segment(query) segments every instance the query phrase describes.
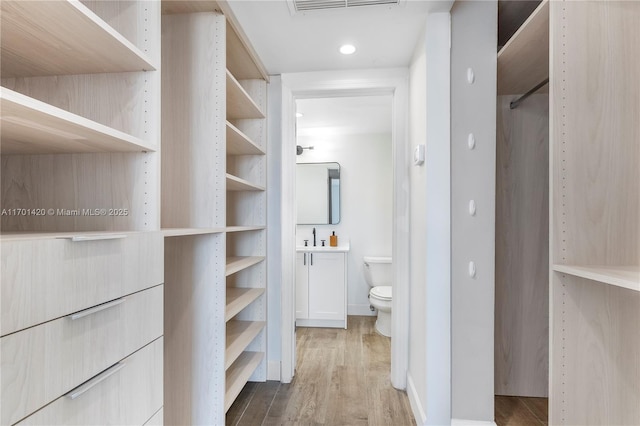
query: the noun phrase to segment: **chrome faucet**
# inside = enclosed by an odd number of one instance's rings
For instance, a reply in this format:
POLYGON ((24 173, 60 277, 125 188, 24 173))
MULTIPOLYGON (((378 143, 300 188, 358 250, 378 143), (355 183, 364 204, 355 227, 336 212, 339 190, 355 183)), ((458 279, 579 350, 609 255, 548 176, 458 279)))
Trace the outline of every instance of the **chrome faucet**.
POLYGON ((316 244, 316 230, 314 226, 312 233, 313 233, 313 245, 315 248, 316 244))

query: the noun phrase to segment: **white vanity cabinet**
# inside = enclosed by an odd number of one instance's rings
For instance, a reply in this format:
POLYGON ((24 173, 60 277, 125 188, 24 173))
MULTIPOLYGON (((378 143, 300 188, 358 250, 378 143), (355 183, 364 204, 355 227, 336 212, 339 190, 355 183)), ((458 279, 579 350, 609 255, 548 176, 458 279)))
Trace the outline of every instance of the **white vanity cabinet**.
POLYGON ((296 322, 298 326, 346 328, 347 313, 346 304, 347 250, 338 248, 321 248, 306 250, 298 250, 296 258, 296 322))

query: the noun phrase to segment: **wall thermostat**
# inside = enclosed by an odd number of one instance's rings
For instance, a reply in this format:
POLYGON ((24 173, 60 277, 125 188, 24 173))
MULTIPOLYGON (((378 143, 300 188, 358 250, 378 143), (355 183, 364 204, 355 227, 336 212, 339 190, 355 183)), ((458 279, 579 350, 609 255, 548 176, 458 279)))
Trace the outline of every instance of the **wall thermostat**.
POLYGON ((425 146, 424 144, 420 144, 415 147, 413 160, 415 165, 421 165, 424 163, 425 159, 425 146))

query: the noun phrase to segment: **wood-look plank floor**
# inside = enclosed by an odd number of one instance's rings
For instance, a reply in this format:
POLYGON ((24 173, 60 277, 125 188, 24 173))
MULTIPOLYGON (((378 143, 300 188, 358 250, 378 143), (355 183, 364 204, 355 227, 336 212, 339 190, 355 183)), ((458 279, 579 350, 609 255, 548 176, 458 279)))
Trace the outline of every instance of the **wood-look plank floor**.
POLYGON ((296 375, 290 385, 278 382, 248 383, 227 413, 226 425, 365 425, 374 426, 391 425, 398 426, 415 424, 406 393, 392 388, 390 381, 390 339, 376 333, 374 329, 375 317, 363 317, 349 316, 347 329, 297 328, 297 362, 296 375))
MULTIPOLYGON (((266 425, 365 425, 371 426, 394 425, 415 425, 406 393, 393 388, 389 381, 390 358, 390 339, 377 334, 374 329, 375 317, 350 317, 348 319, 348 329, 298 328, 297 333, 298 358, 295 378, 289 385, 274 381, 247 384, 227 413, 226 424, 251 426, 266 425)), ((547 426, 547 399, 495 396, 495 421, 498 426, 547 426)))

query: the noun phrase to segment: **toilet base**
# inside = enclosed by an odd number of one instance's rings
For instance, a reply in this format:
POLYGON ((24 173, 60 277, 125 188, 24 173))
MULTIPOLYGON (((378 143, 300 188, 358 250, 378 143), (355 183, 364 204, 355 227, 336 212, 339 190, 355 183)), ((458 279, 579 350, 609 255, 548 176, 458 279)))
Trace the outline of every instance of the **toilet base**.
POLYGON ((391 312, 385 312, 378 309, 378 314, 375 326, 376 331, 380 334, 387 337, 391 337, 391 312))

